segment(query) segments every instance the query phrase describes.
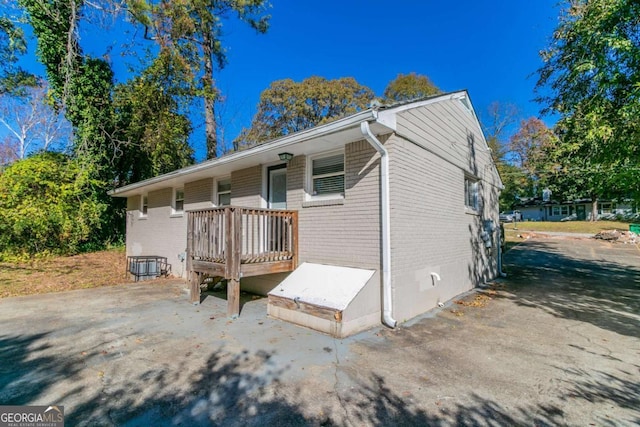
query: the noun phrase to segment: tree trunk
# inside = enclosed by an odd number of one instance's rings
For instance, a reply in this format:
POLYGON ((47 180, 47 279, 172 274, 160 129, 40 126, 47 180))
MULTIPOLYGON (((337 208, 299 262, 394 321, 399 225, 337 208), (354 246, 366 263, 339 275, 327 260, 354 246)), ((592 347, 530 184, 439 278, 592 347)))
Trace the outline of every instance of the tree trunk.
POLYGON ((213 48, 211 36, 211 28, 205 28, 203 34, 204 77, 203 75, 204 97, 205 119, 206 151, 206 159, 217 158, 217 133, 215 117, 215 101, 217 96, 217 92, 213 82, 213 48))
POLYGON ((596 196, 592 196, 592 203, 591 218, 591 222, 593 222, 597 221, 598 213, 598 200, 596 196))

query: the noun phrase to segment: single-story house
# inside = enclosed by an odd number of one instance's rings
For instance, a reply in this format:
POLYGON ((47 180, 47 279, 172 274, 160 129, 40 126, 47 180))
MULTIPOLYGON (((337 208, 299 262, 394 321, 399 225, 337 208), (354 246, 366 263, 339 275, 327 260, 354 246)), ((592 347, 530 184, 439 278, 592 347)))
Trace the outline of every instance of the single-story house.
MULTIPOLYGON (((545 201, 541 198, 525 198, 515 205, 515 209, 521 212, 523 221, 551 221, 574 220, 591 220, 592 214, 592 203, 590 199, 579 199, 568 201, 557 201, 551 200, 545 201)), ((615 219, 617 215, 624 216, 636 213, 635 205, 629 201, 625 201, 616 203, 610 200, 598 201, 598 219, 615 219)))
POLYGON ((500 274, 498 199, 502 184, 466 90, 388 106, 379 106, 239 152, 217 158, 113 190, 109 195, 127 198, 126 252, 129 257, 160 256, 172 265, 172 274, 189 278, 192 302, 200 302, 200 284, 205 277, 215 276, 227 279, 229 315, 238 315, 240 289, 268 296, 269 315, 341 337, 384 323, 390 327, 421 314, 500 274))

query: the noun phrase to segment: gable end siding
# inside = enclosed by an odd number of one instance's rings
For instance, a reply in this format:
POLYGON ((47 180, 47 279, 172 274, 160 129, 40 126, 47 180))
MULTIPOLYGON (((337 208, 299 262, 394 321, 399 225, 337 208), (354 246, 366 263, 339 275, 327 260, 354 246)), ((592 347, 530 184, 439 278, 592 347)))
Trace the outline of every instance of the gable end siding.
MULTIPOLYGON (((394 135, 386 144, 390 154, 392 277, 395 289, 394 298, 394 316, 400 321, 412 318, 496 275, 495 248, 486 249, 480 235, 485 220, 493 219, 497 222, 497 188, 492 174, 489 154, 484 147, 480 131, 472 116, 454 104, 446 106, 438 105, 403 112, 398 119, 398 131, 402 136, 394 135), (469 175, 480 177, 481 206, 478 213, 473 213, 464 207, 464 178, 469 175), (431 273, 436 273, 442 279, 438 282, 431 273)), ((493 233, 493 241, 497 239, 497 233, 493 233)))

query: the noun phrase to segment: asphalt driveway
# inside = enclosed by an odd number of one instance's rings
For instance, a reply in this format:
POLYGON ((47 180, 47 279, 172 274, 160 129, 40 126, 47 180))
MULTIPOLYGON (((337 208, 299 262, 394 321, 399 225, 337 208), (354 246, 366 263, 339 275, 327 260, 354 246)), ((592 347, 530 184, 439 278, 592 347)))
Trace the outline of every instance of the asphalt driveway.
POLYGON ((67 425, 438 425, 612 425, 640 425, 640 250, 634 246, 562 238, 529 240, 508 252, 505 266, 509 277, 394 330, 380 328, 341 341, 266 317, 266 300, 248 298, 237 321, 227 320, 225 301, 210 295, 198 308, 190 305, 182 281, 163 281, 0 300, 0 404, 57 404, 65 407, 67 425))

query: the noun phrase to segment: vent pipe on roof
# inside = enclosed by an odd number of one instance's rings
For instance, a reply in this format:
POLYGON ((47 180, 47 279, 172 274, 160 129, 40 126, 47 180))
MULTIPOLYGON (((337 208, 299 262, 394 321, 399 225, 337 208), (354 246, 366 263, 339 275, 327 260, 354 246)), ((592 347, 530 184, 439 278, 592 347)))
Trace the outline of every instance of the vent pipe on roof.
POLYGON ((397 321, 392 317, 393 293, 391 277, 391 267, 390 217, 389 194, 389 163, 387 150, 371 131, 368 122, 361 122, 361 132, 367 141, 381 156, 381 187, 380 191, 381 195, 381 233, 382 255, 383 291, 382 295, 383 299, 383 323, 392 328, 396 327, 397 321))

